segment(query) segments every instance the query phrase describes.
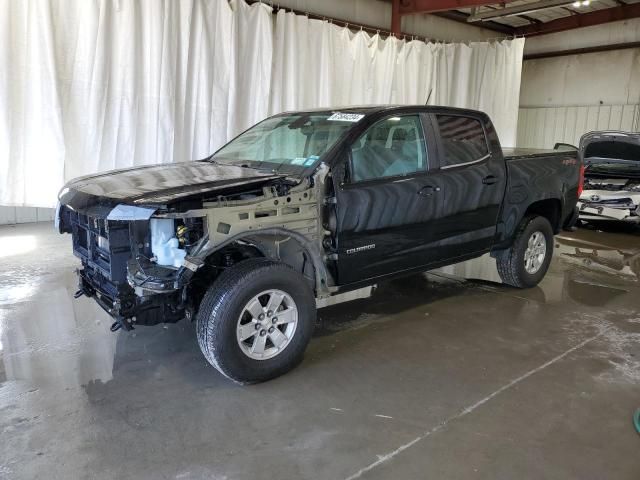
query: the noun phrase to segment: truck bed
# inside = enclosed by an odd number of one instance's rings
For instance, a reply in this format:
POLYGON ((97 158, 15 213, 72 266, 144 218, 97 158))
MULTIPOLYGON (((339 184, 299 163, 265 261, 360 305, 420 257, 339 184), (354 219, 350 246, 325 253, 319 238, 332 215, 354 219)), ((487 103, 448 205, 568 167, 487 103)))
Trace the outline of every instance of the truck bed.
POLYGON ((559 150, 524 148, 515 147, 513 148, 503 148, 503 155, 506 160, 513 160, 517 159, 541 157, 560 156, 575 156, 578 152, 572 152, 559 150))

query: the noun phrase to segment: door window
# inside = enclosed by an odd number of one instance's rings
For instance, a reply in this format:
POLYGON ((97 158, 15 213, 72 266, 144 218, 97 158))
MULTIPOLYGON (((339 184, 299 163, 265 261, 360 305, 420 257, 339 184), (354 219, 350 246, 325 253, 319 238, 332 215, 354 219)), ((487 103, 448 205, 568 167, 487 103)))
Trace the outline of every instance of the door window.
POLYGON ((474 162, 482 159, 488 155, 488 148, 484 131, 482 124, 479 120, 474 118, 456 115, 436 115, 439 128, 443 153, 440 158, 441 168, 445 168, 457 165, 474 162))
POLYGON ((386 118, 374 124, 355 141, 351 148, 350 163, 350 182, 358 182, 388 177, 407 175, 417 172, 427 171, 427 155, 421 121, 419 115, 406 115, 386 118))

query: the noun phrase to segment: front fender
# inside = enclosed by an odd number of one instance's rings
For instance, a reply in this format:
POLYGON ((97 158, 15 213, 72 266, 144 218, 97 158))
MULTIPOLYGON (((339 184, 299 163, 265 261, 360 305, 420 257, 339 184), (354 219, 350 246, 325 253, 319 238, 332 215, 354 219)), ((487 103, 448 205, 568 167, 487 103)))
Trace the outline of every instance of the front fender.
POLYGON ((292 241, 305 253, 306 258, 310 260, 314 270, 313 287, 318 298, 327 297, 331 292, 331 287, 335 285, 334 279, 324 263, 324 254, 316 242, 297 232, 281 227, 271 227, 257 230, 241 232, 213 246, 207 237, 203 238, 201 245, 185 258, 185 266, 194 272, 204 265, 208 257, 232 244, 242 242, 256 247, 265 257, 291 264, 291 249, 289 244, 283 248, 284 243, 292 241))

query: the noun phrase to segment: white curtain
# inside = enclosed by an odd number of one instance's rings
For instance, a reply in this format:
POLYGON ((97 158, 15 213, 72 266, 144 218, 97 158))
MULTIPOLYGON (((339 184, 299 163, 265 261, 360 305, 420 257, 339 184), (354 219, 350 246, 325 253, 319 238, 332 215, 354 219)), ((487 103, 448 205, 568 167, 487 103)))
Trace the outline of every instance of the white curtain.
POLYGON ((279 11, 276 17, 270 113, 303 108, 341 105, 382 104, 433 104, 485 110, 491 116, 503 146, 515 146, 524 39, 464 44, 425 43, 420 41, 402 41, 392 37, 386 39, 361 31, 354 33, 326 22, 279 11))
POLYGON ((428 103, 484 109, 492 116, 503 145, 515 144, 523 39, 496 43, 442 44, 384 39, 282 11, 273 19, 270 7, 263 3, 247 4, 242 0, 48 0, 0 0, 0 205, 52 206, 62 183, 76 176, 117 168, 201 158, 270 113, 312 107, 380 103, 428 103))
POLYGON ((116 168, 201 158, 224 143, 229 137, 266 116, 271 72, 272 16, 270 7, 262 4, 248 5, 242 1, 210 0, 159 1, 155 0, 0 0, 0 205, 52 206, 63 183, 77 176, 116 168))

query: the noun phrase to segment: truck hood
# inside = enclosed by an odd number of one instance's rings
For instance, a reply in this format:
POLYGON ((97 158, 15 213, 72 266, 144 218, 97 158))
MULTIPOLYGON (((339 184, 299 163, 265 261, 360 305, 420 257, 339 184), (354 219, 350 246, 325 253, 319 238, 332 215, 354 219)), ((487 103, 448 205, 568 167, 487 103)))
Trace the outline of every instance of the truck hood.
POLYGON ((186 162, 129 168, 80 177, 68 182, 59 194, 59 202, 77 211, 97 206, 113 206, 118 204, 141 205, 158 205, 165 204, 199 194, 218 193, 231 188, 249 186, 256 187, 283 176, 251 168, 228 165, 222 165, 206 161, 186 162))

